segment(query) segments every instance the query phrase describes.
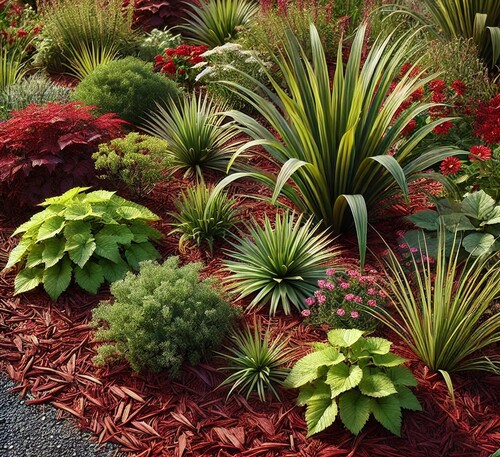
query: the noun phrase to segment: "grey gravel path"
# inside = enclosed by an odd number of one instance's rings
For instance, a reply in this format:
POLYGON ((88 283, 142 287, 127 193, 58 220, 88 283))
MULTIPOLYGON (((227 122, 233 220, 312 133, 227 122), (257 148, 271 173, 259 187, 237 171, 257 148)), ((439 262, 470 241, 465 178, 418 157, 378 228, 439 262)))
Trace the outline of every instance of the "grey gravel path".
POLYGON ((125 455, 117 452, 115 447, 107 445, 99 449, 98 445, 89 441, 90 435, 79 430, 68 420, 56 420, 56 412, 54 408, 48 405, 26 405, 25 400, 21 400, 18 394, 12 394, 8 392, 15 385, 4 375, 0 375, 0 457, 116 457, 125 455))

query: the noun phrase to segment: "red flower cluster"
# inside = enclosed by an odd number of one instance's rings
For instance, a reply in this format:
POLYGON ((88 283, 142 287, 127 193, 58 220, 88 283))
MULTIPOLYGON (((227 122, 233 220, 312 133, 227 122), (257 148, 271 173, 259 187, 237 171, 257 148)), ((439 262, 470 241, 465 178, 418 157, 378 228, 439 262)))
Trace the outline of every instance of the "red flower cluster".
POLYGON ((492 156, 492 150, 489 148, 483 145, 475 145, 477 146, 472 146, 470 149, 471 154, 468 157, 471 162, 479 161, 483 161, 490 160, 492 156))
POLYGON ((487 143, 500 143, 500 94, 498 94, 486 104, 480 104, 476 114, 476 119, 474 125, 474 134, 478 137, 482 139, 487 143))
POLYGON ((209 48, 203 45, 197 46, 193 46, 182 44, 176 48, 168 48, 163 55, 157 55, 155 58, 155 62, 154 71, 158 71, 172 75, 178 83, 192 85, 197 72, 193 71, 193 66, 205 60, 201 55, 209 48))
POLYGON ((35 24, 33 20, 26 20, 23 16, 23 8, 19 5, 13 2, 2 4, 0 1, 0 11, 3 15, 0 15, 0 48, 14 46, 18 46, 20 50, 25 50, 28 46, 30 40, 41 31, 41 26, 35 24))
POLYGON ((433 130, 434 133, 438 135, 446 135, 453 126, 453 123, 450 121, 446 121, 436 126, 433 130))
POLYGON ((440 170, 442 175, 453 175, 458 173, 458 172, 461 168, 461 161, 456 157, 451 156, 453 157, 448 157, 441 162, 440 166, 440 170))

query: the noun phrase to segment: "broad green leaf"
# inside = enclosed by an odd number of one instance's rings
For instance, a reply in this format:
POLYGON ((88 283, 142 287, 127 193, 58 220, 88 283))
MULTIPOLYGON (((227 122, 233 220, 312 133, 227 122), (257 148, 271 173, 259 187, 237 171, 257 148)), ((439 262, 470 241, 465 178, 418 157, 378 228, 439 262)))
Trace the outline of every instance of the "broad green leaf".
POLYGON ((89 260, 94 252, 96 248, 96 243, 92 237, 89 238, 84 235, 77 234, 67 241, 66 248, 69 254, 70 259, 82 269, 89 260))
POLYGON ((392 381, 396 386, 402 385, 407 386, 417 386, 417 381, 410 370, 404 366, 397 366, 386 369, 386 374, 392 381))
POLYGON ((127 220, 141 219, 148 220, 158 220, 158 216, 153 213, 144 207, 134 206, 128 206, 124 205, 117 208, 116 210, 116 214, 127 220))
POLYGON ((438 229, 438 223, 439 215, 436 211, 432 210, 424 210, 416 213, 406 218, 418 227, 428 230, 434 231, 438 229))
POLYGON ((116 262, 104 258, 99 260, 99 265, 101 266, 106 282, 112 283, 124 277, 129 268, 127 264, 124 260, 120 259, 120 261, 116 262))
POLYGON ((162 239, 162 233, 150 226, 146 223, 142 221, 132 221, 128 227, 132 233, 134 237, 133 239, 136 243, 140 243, 152 240, 162 239))
POLYGON ((399 399, 396 396, 393 395, 382 398, 372 399, 370 408, 376 420, 388 430, 398 436, 400 436, 402 418, 399 399))
POLYGON ((444 224, 447 229, 452 232, 456 230, 460 231, 473 230, 477 229, 470 221, 468 217, 463 214, 459 213, 454 213, 450 214, 441 215, 440 218, 444 224))
POLYGON ((95 294, 98 290, 104 280, 104 274, 101 266, 93 261, 89 261, 84 267, 85 268, 76 267, 74 272, 75 276, 75 280, 78 285, 83 289, 90 293, 95 294))
POLYGON ((391 353, 381 355, 375 354, 372 357, 375 365, 385 367, 395 367, 407 361, 407 359, 403 358, 391 353))
POLYGON ((39 265, 44 262, 43 261, 43 257, 44 245, 43 243, 37 243, 36 245, 35 243, 27 256, 25 266, 23 267, 28 268, 32 268, 39 265))
POLYGON ((16 277, 14 283, 14 295, 26 292, 35 288, 42 282, 44 269, 39 267, 37 268, 27 269, 23 269, 16 277))
POLYGON ((344 347, 350 347, 359 340, 362 336, 364 332, 360 330, 356 329, 336 329, 328 331, 327 337, 328 335, 328 340, 333 346, 344 347))
POLYGON ((55 237, 45 240, 42 258, 46 268, 50 268, 62 259, 65 254, 65 249, 66 243, 64 238, 55 237))
POLYGON ((66 205, 68 201, 70 201, 78 194, 90 189, 90 187, 76 187, 69 190, 63 194, 59 196, 48 198, 42 203, 41 202, 40 206, 49 206, 54 204, 59 205, 66 205))
POLYGON ((330 386, 325 383, 321 381, 318 381, 313 384, 307 384, 301 387, 297 400, 297 405, 302 406, 306 405, 310 400, 323 399, 331 399, 331 391, 330 386))
POLYGON ((379 398, 389 396, 397 392, 393 383, 389 377, 381 373, 369 374, 366 372, 363 373, 363 378, 359 384, 359 388, 361 392, 365 395, 372 397, 379 398))
POLYGON ((307 407, 305 416, 308 430, 307 437, 309 437, 324 430, 333 423, 337 415, 338 410, 336 402, 330 399, 319 398, 309 402, 307 407))
POLYGON ((64 218, 67 220, 82 220, 88 217, 92 214, 92 208, 90 204, 75 203, 68 206, 64 213, 64 218))
POLYGON ((343 423, 353 434, 357 435, 363 428, 369 418, 371 410, 370 411, 371 402, 370 398, 362 395, 358 389, 353 389, 352 391, 346 392, 339 397, 339 409, 340 417, 343 423))
POLYGON ((120 253, 120 245, 116 243, 116 238, 108 235, 97 234, 95 238, 96 246, 95 254, 99 256, 112 261, 113 262, 118 263, 123 260, 120 253))
POLYGON ((128 245, 134 240, 134 235, 126 225, 120 224, 112 224, 104 227, 96 234, 95 238, 97 239, 101 236, 106 236, 110 237, 114 239, 116 243, 124 245, 128 245))
POLYGON ((309 354, 297 361, 290 372, 285 382, 286 385, 291 388, 296 388, 304 385, 314 380, 318 377, 318 371, 321 367, 328 366, 332 366, 343 362, 345 359, 344 355, 340 354, 335 348, 329 346, 329 348, 309 354))
POLYGON ((482 190, 469 194, 463 199, 462 204, 462 211, 464 214, 480 220, 486 219, 488 215, 492 212, 496 205, 495 200, 491 196, 487 194, 482 190))
POLYGON ((483 223, 480 225, 489 225, 500 224, 500 205, 495 207, 493 211, 489 214, 487 220, 483 223))
POLYGON ((13 248, 9 255, 8 261, 3 270, 3 272, 7 270, 17 263, 23 259, 29 248, 33 245, 33 241, 30 239, 26 239, 22 238, 18 244, 13 248))
POLYGON ((71 281, 72 270, 70 261, 66 256, 62 260, 53 266, 45 270, 43 276, 44 289, 53 300, 56 300, 68 287, 71 281))
POLYGON ((92 227, 90 222, 82 221, 70 221, 66 223, 63 233, 66 239, 69 239, 76 235, 82 235, 87 238, 91 238, 92 227))
POLYGON ((93 203, 105 203, 111 200, 116 193, 115 191, 98 190, 90 192, 86 195, 85 200, 86 202, 93 203))
POLYGON ((367 349, 371 354, 384 355, 389 353, 392 343, 388 340, 383 338, 375 337, 369 337, 365 338, 363 342, 367 349))
POLYGON ((407 409, 413 411, 421 411, 422 408, 417 398, 409 388, 402 385, 396 387, 398 392, 396 396, 398 398, 401 408, 407 409))
POLYGON ((462 244, 465 250, 472 255, 477 257, 486 254, 490 253, 495 242, 495 238, 492 234, 486 233, 471 233, 462 239, 462 244))
POLYGON ((139 270, 139 263, 146 260, 153 260, 157 259, 161 257, 158 251, 154 247, 151 243, 147 242, 143 243, 133 244, 128 248, 126 249, 125 254, 127 261, 135 270, 139 270))
POLYGON ((363 371, 359 366, 355 365, 348 366, 344 363, 340 363, 340 364, 330 367, 327 373, 326 382, 331 387, 331 398, 333 399, 343 392, 350 390, 357 386, 363 378, 363 371))
POLYGON ((55 236, 63 230, 65 222, 64 218, 61 216, 52 216, 43 223, 40 227, 38 232, 37 241, 41 241, 55 236))

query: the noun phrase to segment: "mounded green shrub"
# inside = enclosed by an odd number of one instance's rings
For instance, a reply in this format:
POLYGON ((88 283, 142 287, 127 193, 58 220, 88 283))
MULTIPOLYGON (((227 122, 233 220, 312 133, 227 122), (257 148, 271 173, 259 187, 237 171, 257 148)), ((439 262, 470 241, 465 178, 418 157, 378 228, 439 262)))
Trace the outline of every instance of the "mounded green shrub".
POLYGON ((83 192, 89 188, 76 187, 59 196, 46 199, 41 205, 45 208, 15 230, 13 236, 23 233, 19 243, 11 252, 5 270, 19 263, 23 266, 15 279, 15 295, 35 288, 42 282, 46 291, 53 300, 57 299, 70 285, 72 277, 81 288, 94 294, 105 281, 112 282, 123 277, 130 268, 138 269, 140 261, 159 258, 159 253, 148 239, 160 239, 161 234, 146 223, 160 219, 145 207, 124 199, 111 192, 100 190, 88 193, 83 192))
POLYGON ((111 287, 111 292, 114 297, 113 303, 103 302, 93 312, 93 324, 99 327, 95 336, 96 341, 112 342, 98 347, 95 363, 101 364, 120 358, 126 359, 134 370, 156 372, 167 369, 171 378, 178 377, 183 363, 197 364, 211 355, 211 351, 218 348, 228 331, 233 318, 237 315, 237 311, 225 302, 214 286, 215 281, 211 278, 200 280, 201 263, 192 263, 178 268, 178 257, 170 257, 162 265, 152 262, 143 262, 137 275, 130 273, 122 280, 114 283, 111 287))
POLYGON ((180 93, 174 82, 152 71, 152 65, 133 57, 126 58, 110 62, 97 68, 80 82, 71 98, 76 101, 80 101, 88 105, 95 105, 101 113, 115 113, 123 119, 137 125, 141 124, 146 113, 156 108, 156 103, 166 103, 171 99, 178 100, 180 93))

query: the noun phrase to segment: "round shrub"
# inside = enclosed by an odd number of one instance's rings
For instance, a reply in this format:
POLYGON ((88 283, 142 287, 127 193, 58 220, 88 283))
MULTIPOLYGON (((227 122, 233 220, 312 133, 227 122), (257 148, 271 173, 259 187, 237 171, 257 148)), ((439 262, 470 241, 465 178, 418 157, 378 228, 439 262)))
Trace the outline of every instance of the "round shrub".
POLYGON ((72 99, 90 105, 96 105, 101 113, 116 113, 123 119, 134 124, 140 124, 148 111, 155 109, 157 102, 166 102, 170 99, 178 99, 180 93, 174 82, 152 71, 152 65, 133 57, 113 61, 98 67, 79 84, 73 94, 72 99))
POLYGON ((200 280, 199 274, 202 264, 192 263, 178 268, 178 257, 170 257, 161 265, 154 262, 142 262, 138 275, 130 274, 111 286, 111 292, 114 297, 113 303, 103 302, 93 311, 94 325, 100 326, 95 335, 96 341, 112 342, 98 347, 95 363, 101 364, 117 358, 125 358, 135 371, 149 371, 156 372, 167 369, 171 378, 178 377, 183 363, 197 364, 208 357, 213 349, 218 348, 227 333, 237 311, 225 302, 218 291, 212 286, 216 283, 211 278, 200 280))

